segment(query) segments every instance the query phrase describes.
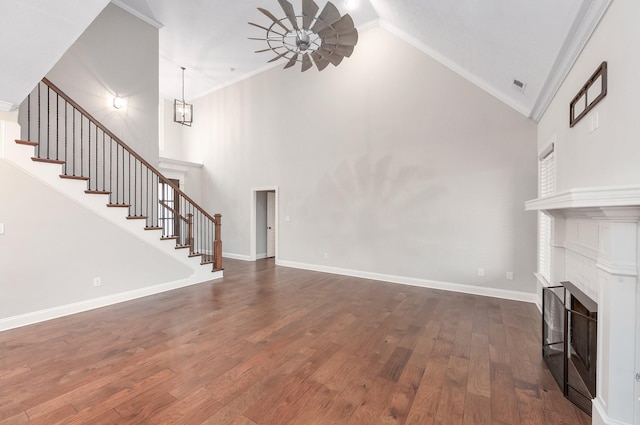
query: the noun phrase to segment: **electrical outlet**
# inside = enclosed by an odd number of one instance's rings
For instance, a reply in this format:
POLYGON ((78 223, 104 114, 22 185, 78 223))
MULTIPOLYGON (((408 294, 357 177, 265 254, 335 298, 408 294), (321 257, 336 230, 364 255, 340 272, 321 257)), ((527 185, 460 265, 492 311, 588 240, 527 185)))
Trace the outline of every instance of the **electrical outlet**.
POLYGON ((4 235, 5 231, 5 228, 4 223, 0 223, 0 235, 4 235))
POLYGON ((324 254, 324 259, 328 259, 329 257, 328 253, 326 251, 324 254))
POLYGON ((506 279, 509 280, 513 280, 514 276, 513 278, 513 272, 507 272, 506 275, 506 279))
POLYGON ((478 273, 479 278, 480 277, 484 277, 485 275, 485 270, 483 268, 479 268, 477 273, 478 273))
POLYGON ((93 286, 96 287, 100 287, 101 285, 101 278, 99 277, 95 277, 93 280, 93 286))

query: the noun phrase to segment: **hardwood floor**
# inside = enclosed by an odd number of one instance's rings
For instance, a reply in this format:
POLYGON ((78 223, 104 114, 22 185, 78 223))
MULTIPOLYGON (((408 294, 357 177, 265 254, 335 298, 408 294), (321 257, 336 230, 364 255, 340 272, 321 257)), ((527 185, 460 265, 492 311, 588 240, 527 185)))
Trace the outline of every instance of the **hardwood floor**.
POLYGON ((363 425, 388 424, 425 425, 582 425, 590 424, 590 418, 565 399, 540 358, 540 317, 535 305, 276 267, 271 259, 250 263, 227 260, 224 280, 198 285, 6 332, 0 333, 0 424, 180 424, 245 425, 328 424, 363 425))

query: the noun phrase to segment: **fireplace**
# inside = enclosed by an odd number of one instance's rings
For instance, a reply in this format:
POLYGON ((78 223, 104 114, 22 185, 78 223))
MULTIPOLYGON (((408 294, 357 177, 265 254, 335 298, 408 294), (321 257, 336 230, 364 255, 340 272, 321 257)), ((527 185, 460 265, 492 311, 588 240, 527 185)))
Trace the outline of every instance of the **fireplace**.
POLYGON ((542 352, 544 360, 564 394, 567 398, 587 413, 591 415, 592 399, 596 397, 597 333, 597 304, 570 282, 561 282, 560 286, 547 287, 543 289, 543 319, 542 352))

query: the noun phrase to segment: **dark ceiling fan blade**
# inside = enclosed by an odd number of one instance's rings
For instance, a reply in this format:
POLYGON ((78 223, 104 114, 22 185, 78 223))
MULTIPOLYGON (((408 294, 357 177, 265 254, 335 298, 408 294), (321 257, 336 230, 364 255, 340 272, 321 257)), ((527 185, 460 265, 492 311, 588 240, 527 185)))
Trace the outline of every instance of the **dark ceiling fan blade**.
POLYGON ((297 20, 294 9, 291 3, 286 0, 278 0, 278 1, 282 8, 285 14, 288 18, 291 24, 295 30, 299 30, 297 20))
POLYGON ((254 53, 260 53, 275 50, 271 48, 266 48, 268 49, 257 50, 259 51, 254 51, 254 53))
POLYGON ((358 33, 355 29, 353 32, 339 35, 335 35, 331 36, 323 37, 323 42, 329 44, 335 45, 352 46, 356 46, 358 39, 358 33))
POLYGON ((308 54, 306 53, 305 53, 302 58, 302 72, 304 72, 311 68, 313 65, 311 60, 308 54))
POLYGON ((341 55, 341 56, 350 57, 354 50, 354 46, 344 45, 334 45, 324 44, 323 47, 329 50, 334 53, 341 55))
POLYGON ((350 32, 355 29, 355 25, 353 20, 349 14, 346 14, 340 19, 332 24, 331 26, 337 34, 341 34, 350 32))
POLYGON ((257 27, 266 31, 267 31, 267 33, 271 32, 277 34, 281 36, 284 36, 284 34, 278 32, 272 29, 270 31, 270 29, 260 25, 250 22, 248 23, 251 25, 257 27))
POLYGON ((338 35, 347 34, 356 31, 354 25, 352 18, 348 15, 346 15, 331 26, 323 29, 317 33, 322 37, 329 37, 338 35))
POLYGON ((303 24, 303 29, 308 30, 316 15, 320 7, 312 0, 303 0, 302 4, 303 24))
POLYGON ((340 13, 334 4, 328 1, 327 3, 319 16, 318 16, 316 21, 311 30, 317 33, 323 29, 331 25, 335 22, 342 18, 341 17, 340 13))
POLYGON ((324 48, 318 50, 318 52, 323 58, 327 60, 335 66, 339 65, 343 59, 345 57, 343 56, 324 48))
POLYGON ((286 69, 292 67, 297 61, 298 55, 299 57, 298 53, 295 53, 294 55, 284 67, 284 69, 286 69))
POLYGON ((310 54, 313 59, 316 65, 319 70, 320 71, 324 70, 330 63, 327 59, 323 58, 317 51, 310 54))
MULTIPOLYGON (((279 55, 274 58, 268 61, 268 63, 274 62, 285 56, 288 52, 288 51, 285 52, 279 55)), ((273 51, 276 53, 278 52, 273 51)))
POLYGON ((272 13, 265 9, 258 7, 258 10, 268 17, 276 24, 283 28, 286 32, 290 31, 285 25, 281 23, 281 21, 276 18, 272 13))

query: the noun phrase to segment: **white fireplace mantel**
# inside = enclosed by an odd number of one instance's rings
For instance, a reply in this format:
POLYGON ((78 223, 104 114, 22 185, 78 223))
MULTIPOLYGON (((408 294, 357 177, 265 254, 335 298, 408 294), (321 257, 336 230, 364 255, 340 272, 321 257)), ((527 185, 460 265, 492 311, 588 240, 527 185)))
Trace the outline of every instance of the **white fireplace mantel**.
POLYGON ((551 252, 551 283, 555 284, 569 279, 598 303, 598 352, 596 397, 593 402, 592 425, 640 425, 640 384, 635 380, 636 371, 640 369, 640 336, 636 334, 640 327, 640 295, 638 281, 640 242, 639 235, 640 209, 640 184, 626 186, 579 188, 526 202, 526 210, 543 212, 553 217, 551 252))
POLYGON ((525 204, 526 210, 537 210, 553 212, 555 210, 560 210, 569 211, 582 208, 587 209, 613 207, 640 207, 640 185, 630 185, 628 186, 602 187, 578 188, 549 196, 528 201, 525 204))

